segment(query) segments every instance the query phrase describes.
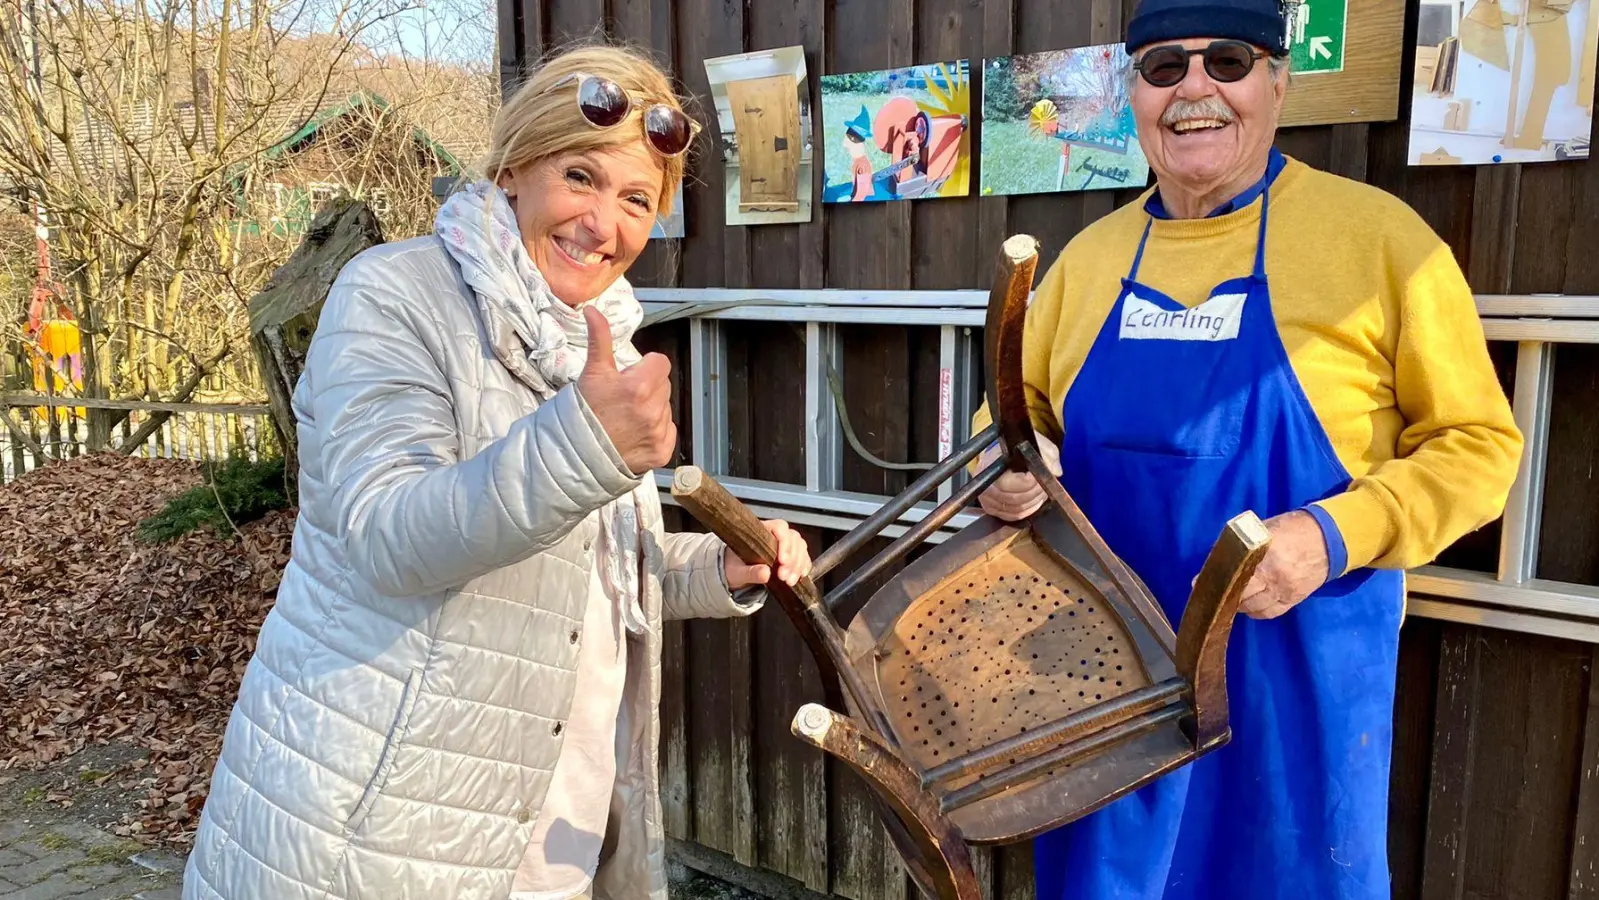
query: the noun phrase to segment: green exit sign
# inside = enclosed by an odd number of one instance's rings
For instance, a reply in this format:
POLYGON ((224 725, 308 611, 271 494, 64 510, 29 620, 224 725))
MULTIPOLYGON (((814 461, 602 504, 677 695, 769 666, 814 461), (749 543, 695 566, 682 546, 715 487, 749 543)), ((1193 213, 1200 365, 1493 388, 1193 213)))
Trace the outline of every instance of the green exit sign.
POLYGON ((1302 0, 1296 3, 1291 0, 1287 5, 1288 42, 1291 55, 1291 70, 1298 74, 1338 73, 1343 70, 1347 25, 1347 0, 1302 0))

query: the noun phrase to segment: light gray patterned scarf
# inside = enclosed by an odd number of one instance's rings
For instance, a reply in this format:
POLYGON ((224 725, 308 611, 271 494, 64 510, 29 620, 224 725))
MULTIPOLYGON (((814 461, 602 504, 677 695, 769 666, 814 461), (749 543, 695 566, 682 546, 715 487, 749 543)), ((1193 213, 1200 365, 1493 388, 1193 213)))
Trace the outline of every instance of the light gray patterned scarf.
MULTIPOLYGON (((578 379, 587 360, 588 329, 582 312, 555 297, 524 246, 509 200, 499 187, 481 180, 446 199, 435 220, 435 230, 460 268, 463 278, 482 302, 508 321, 526 350, 526 363, 513 357, 502 360, 544 400, 578 379)), ((648 477, 634 491, 601 508, 599 557, 602 584, 630 633, 642 633, 646 627, 641 588, 644 540, 639 492, 655 489, 648 477)), ((621 277, 591 302, 606 316, 612 331, 616 364, 624 370, 642 358, 629 340, 643 319, 643 310, 626 279, 621 277)))

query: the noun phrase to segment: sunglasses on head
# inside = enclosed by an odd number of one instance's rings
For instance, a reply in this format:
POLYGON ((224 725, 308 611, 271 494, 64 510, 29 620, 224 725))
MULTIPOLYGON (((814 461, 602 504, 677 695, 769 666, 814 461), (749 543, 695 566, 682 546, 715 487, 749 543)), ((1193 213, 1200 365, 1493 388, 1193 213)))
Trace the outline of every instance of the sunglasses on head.
MULTIPOLYGON (((610 79, 584 73, 576 73, 564 77, 554 86, 558 88, 577 82, 576 102, 583 117, 592 126, 603 129, 614 127, 624 121, 639 103, 622 87, 610 79)), ((680 110, 665 103, 656 102, 645 106, 641 121, 646 140, 655 151, 663 156, 672 157, 685 153, 701 126, 680 110)))
POLYGON ((1256 60, 1267 56, 1245 42, 1236 40, 1217 40, 1200 49, 1187 49, 1179 45, 1163 45, 1148 50, 1133 66, 1150 86, 1162 88, 1171 87, 1180 83, 1187 75, 1191 56, 1202 56, 1204 69, 1212 80, 1223 83, 1236 82, 1248 75, 1253 68, 1256 60))

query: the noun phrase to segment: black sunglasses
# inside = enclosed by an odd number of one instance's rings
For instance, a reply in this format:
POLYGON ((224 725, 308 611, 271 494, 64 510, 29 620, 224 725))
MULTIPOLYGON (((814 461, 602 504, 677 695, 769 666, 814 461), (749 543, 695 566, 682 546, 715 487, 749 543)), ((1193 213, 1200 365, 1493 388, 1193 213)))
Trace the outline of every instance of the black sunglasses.
MULTIPOLYGON (((638 104, 624 88, 609 79, 584 73, 577 73, 563 77, 555 86, 559 88, 575 80, 577 84, 576 102, 585 120, 594 127, 603 129, 614 127, 623 122, 638 104)), ((674 157, 685 152, 700 129, 699 125, 680 110, 665 103, 656 102, 645 107, 641 120, 646 140, 656 152, 667 157, 674 157)))
POLYGON ((1161 88, 1171 87, 1180 83, 1186 76, 1192 55, 1202 56, 1205 71, 1213 81, 1228 83, 1239 81, 1250 73, 1256 60, 1267 56, 1245 42, 1234 40, 1217 40, 1201 49, 1186 49, 1179 45, 1163 45, 1148 50, 1133 66, 1150 85, 1161 88))

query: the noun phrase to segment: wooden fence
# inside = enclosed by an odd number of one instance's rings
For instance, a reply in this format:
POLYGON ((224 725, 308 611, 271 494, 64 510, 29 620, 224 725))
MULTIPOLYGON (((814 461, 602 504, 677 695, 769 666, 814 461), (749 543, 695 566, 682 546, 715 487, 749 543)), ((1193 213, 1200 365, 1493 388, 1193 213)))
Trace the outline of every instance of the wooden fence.
POLYGON ((15 479, 50 460, 76 458, 93 450, 87 410, 98 409, 125 415, 111 431, 111 445, 123 450, 154 415, 165 414, 165 420, 128 453, 136 456, 220 461, 237 455, 253 459, 278 453, 269 409, 265 405, 174 403, 88 399, 19 393, 0 393, 0 415, 9 418, 9 424, 0 428, 0 485, 15 479))
MULTIPOLYGON (((1593 678, 1596 645, 1579 640, 1413 615, 1404 628, 1392 780, 1390 853, 1395 898, 1471 897, 1534 900, 1599 897, 1599 679, 1593 678)), ((822 699, 813 665, 781 611, 768 610, 745 622, 671 626, 666 657, 664 772, 667 823, 678 859, 762 884, 767 891, 809 890, 862 900, 905 899, 907 880, 856 779, 789 735, 788 721, 801 703, 822 699)), ((702 60, 724 54, 800 44, 805 48, 813 112, 821 109, 816 74, 1046 50, 1121 39, 1128 0, 500 0, 502 71, 509 77, 546 47, 603 25, 610 34, 653 48, 693 94, 701 111, 713 109, 702 60)), ((947 289, 985 288, 999 242, 1015 231, 1037 235, 1049 259, 1083 226, 1132 198, 1131 191, 819 206, 807 225, 724 227, 722 170, 708 146, 700 151, 685 189, 687 238, 653 245, 630 274, 637 284, 663 287, 947 289)), ((1476 291, 1483 294, 1599 294, 1599 160, 1523 166, 1413 168, 1406 166, 1407 123, 1395 122, 1300 128, 1281 134, 1281 149, 1316 167, 1379 186, 1410 203, 1454 249, 1476 291)), ((1599 345, 1561 345, 1550 374, 1547 484, 1539 518, 1543 537, 1530 563, 1537 577, 1599 586, 1599 345)), ((935 329, 863 325, 842 330, 846 404, 857 432, 871 453, 893 461, 933 459, 937 449, 935 329)), ((729 468, 737 474, 804 484, 805 410, 793 398, 794 373, 804 370, 804 342, 785 323, 737 322, 728 343, 729 468)), ((657 325, 643 339, 674 359, 680 435, 689 435, 689 324, 657 325)), ((1030 852, 1025 846, 983 856, 984 878, 995 897, 1032 897, 1030 852)), ((1443 560, 1449 566, 1491 574, 1496 568, 1498 524, 1462 540, 1443 560)), ((842 489, 893 494, 906 480, 846 452, 842 489)), ((1493 346, 1507 388, 1516 383, 1518 344, 1513 338, 1493 346)), ((804 531, 818 552, 837 534, 808 526, 804 531)), ((1413 62, 1406 51, 1399 94, 1408 99, 1413 62)), ((1406 10, 1406 47, 1415 31, 1418 3, 1406 10)))

